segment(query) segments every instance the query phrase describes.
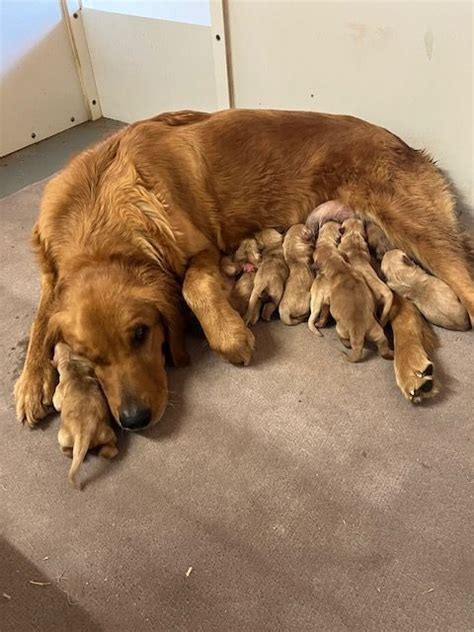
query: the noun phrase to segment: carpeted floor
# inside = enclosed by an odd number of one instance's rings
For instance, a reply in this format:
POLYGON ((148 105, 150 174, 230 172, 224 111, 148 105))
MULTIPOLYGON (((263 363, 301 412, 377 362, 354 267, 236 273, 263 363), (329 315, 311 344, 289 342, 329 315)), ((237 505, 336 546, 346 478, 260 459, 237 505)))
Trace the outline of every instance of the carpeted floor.
POLYGON ((473 380, 473 333, 443 332, 437 367, 444 375, 445 391, 438 401, 417 409, 402 399, 395 385, 391 363, 375 357, 356 367, 345 361, 333 330, 317 340, 304 325, 290 329, 277 322, 256 327, 258 349, 253 364, 246 369, 233 368, 211 353, 201 339, 190 339, 193 364, 189 369, 171 371, 172 403, 161 425, 147 434, 120 436, 120 456, 112 463, 90 456, 80 475, 87 484, 82 493, 69 488, 66 477, 69 461, 60 454, 56 441, 56 419, 31 432, 15 422, 11 390, 23 360, 26 338, 37 300, 38 276, 26 243, 37 211, 42 185, 38 183, 0 202, 1 403, 0 482, 1 523, 0 586, 0 626, 3 632, 115 630, 190 631, 441 630, 466 631, 473 628, 472 439, 473 380))

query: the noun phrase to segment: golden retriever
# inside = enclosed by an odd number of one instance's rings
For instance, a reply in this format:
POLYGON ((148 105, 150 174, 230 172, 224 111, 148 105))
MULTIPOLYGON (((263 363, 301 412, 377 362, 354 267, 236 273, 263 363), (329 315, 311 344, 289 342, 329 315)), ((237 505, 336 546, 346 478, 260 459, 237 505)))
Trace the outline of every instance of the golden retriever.
MULTIPOLYGON (((211 113, 185 111, 163 114, 131 125, 72 159, 46 186, 33 239, 41 271, 41 298, 32 328, 26 362, 15 388, 17 417, 33 427, 50 409, 56 378, 50 362, 55 342, 62 340, 91 361, 115 419, 125 428, 138 430, 159 421, 167 404, 167 384, 163 348, 167 346, 174 364, 186 364, 182 297, 200 322, 211 348, 233 363, 249 364, 254 347, 254 337, 230 302, 220 269, 220 251, 227 252, 258 230, 304 222, 311 210, 327 200, 337 199, 356 210, 363 219, 375 221, 395 245, 451 286, 474 320, 474 285, 455 211, 454 197, 444 176, 425 152, 413 149, 389 131, 353 117, 320 113, 238 109, 211 113)), ((422 342, 422 323, 408 329, 399 318, 396 323, 399 354, 398 384, 405 395, 423 381, 418 376, 430 362, 427 353, 415 353, 406 340, 422 342)), ((398 301, 392 317, 410 309, 398 301)))
POLYGON ((59 382, 53 397, 54 408, 61 413, 60 426, 58 434, 58 441, 63 452, 73 458, 68 477, 73 486, 80 488, 76 480, 77 472, 90 448, 100 447, 99 454, 106 458, 114 458, 118 453, 115 434, 110 425, 110 414, 108 406, 94 373, 94 366, 87 360, 71 353, 70 348, 63 343, 58 343, 55 348, 53 362, 59 374, 59 382))
POLYGON ((289 270, 289 274, 279 308, 280 319, 287 325, 295 325, 305 320, 308 316, 310 304, 310 291, 314 276, 310 266, 313 247, 303 237, 304 224, 294 224, 287 232, 283 241, 283 250, 285 261, 289 270))
POLYGON ((371 259, 366 241, 366 235, 363 221, 357 218, 351 218, 344 221, 342 225, 343 232, 340 244, 339 249, 346 257, 353 269, 363 277, 373 295, 376 305, 381 308, 380 323, 383 328, 387 323, 393 300, 393 296, 391 290, 387 286, 379 277, 371 264, 371 259))
POLYGON ((261 261, 255 275, 254 284, 250 298, 245 320, 247 324, 255 325, 260 316, 265 320, 269 321, 278 307, 283 295, 285 285, 289 272, 284 257, 282 243, 282 235, 274 229, 267 229, 256 233, 255 238, 262 255, 261 261))
POLYGON ((320 227, 318 226, 319 233, 313 255, 313 259, 316 270, 316 277, 313 282, 310 291, 310 316, 308 322, 308 326, 311 331, 321 336, 319 329, 326 326, 329 318, 330 294, 330 285, 329 280, 318 263, 322 258, 324 254, 328 254, 332 249, 337 256, 337 248, 341 235, 342 225, 336 221, 329 220, 320 227), (323 254, 320 253, 323 248, 323 254))

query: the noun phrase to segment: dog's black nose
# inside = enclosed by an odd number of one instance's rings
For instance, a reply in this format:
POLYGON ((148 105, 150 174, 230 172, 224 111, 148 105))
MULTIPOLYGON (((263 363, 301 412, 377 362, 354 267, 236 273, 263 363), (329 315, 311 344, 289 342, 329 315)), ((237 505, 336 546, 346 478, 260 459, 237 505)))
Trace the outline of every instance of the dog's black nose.
POLYGON ((152 416, 152 412, 150 408, 144 407, 134 404, 124 404, 119 411, 119 418, 121 426, 125 429, 130 430, 139 430, 144 428, 149 425, 152 416))

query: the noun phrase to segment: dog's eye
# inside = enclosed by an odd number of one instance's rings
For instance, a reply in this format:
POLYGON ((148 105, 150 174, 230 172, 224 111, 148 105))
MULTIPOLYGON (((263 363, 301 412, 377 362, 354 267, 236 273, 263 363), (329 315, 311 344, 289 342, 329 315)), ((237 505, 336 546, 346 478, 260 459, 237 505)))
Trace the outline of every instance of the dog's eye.
POLYGON ((139 325, 134 329, 132 337, 132 342, 134 346, 139 346, 144 343, 148 335, 149 331, 149 327, 145 325, 139 325))

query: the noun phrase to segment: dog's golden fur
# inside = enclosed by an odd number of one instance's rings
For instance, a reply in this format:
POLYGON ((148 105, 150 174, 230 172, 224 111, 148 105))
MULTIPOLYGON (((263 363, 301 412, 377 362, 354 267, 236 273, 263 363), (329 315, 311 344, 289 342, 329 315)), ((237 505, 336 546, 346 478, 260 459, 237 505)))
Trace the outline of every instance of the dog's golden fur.
POLYGON ((366 240, 366 235, 363 221, 357 218, 351 218, 344 221, 342 225, 343 231, 339 249, 347 258, 353 269, 363 277, 373 295, 377 307, 381 307, 380 318, 380 324, 384 327, 387 323, 393 300, 393 296, 391 291, 383 281, 378 276, 371 264, 371 259, 366 240))
POLYGON ((289 270, 289 274, 279 308, 280 319, 287 325, 295 325, 305 320, 309 314, 310 290, 314 275, 310 267, 313 247, 303 237, 304 224, 294 224, 287 232, 283 241, 283 250, 285 261, 289 270))
MULTIPOLYGON (((233 363, 249 363, 255 338, 229 303, 219 266, 219 250, 228 251, 247 236, 262 229, 304 222, 311 210, 326 200, 337 199, 356 210, 366 220, 373 220, 397 246, 451 286, 474 319, 474 287, 454 209, 454 199, 445 178, 426 154, 413 149, 388 131, 353 117, 313 113, 258 110, 231 110, 210 114, 195 112, 168 113, 132 125, 74 158, 46 187, 33 239, 41 268, 41 298, 33 327, 25 366, 15 388, 18 418, 33 425, 49 410, 56 378, 49 361, 55 341, 64 340, 92 361, 115 418, 119 418, 124 395, 146 403, 151 408, 151 423, 158 420, 166 405, 167 391, 161 346, 165 341, 176 364, 186 363, 180 293, 201 323, 211 347, 233 363), (133 328, 145 323, 150 335, 142 347, 133 346, 133 328)), ((399 337, 419 334, 399 328, 399 337)))
POLYGON ((99 454, 106 458, 112 458, 117 455, 116 436, 110 425, 110 414, 108 406, 94 373, 94 365, 84 358, 71 353, 70 348, 63 343, 57 343, 54 353, 53 362, 59 374, 59 382, 53 397, 53 404, 56 410, 61 412, 60 427, 58 434, 58 441, 63 452, 73 458, 68 477, 73 486, 81 488, 76 479, 77 472, 89 449, 100 447, 99 454))

